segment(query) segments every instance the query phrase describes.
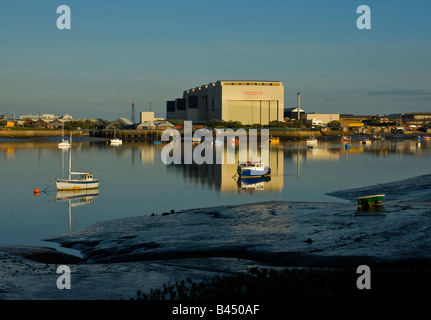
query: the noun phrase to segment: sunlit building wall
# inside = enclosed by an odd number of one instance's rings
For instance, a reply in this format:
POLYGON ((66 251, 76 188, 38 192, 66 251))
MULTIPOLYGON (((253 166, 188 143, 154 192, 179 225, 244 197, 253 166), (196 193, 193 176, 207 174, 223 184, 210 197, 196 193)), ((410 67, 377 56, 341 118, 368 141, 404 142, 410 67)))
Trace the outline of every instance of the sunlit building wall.
POLYGON ((167 103, 167 118, 171 118, 188 120, 196 124, 206 124, 211 120, 238 121, 245 125, 250 125, 255 124, 266 125, 273 121, 284 121, 284 87, 282 82, 278 81, 264 81, 248 80, 244 81, 224 80, 219 81, 184 91, 183 98, 184 105, 181 110, 176 104, 174 111, 172 103, 167 103))

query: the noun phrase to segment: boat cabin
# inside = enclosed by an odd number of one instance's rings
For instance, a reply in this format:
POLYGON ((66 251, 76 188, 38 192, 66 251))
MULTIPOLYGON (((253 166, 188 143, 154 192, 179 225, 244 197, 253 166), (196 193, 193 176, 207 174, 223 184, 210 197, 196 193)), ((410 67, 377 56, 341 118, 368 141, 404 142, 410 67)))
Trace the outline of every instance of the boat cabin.
POLYGON ((246 167, 263 168, 264 166, 265 165, 261 162, 242 161, 238 161, 238 166, 241 167, 246 167))
POLYGON ((93 174, 89 173, 84 173, 86 174, 81 174, 80 177, 81 180, 92 180, 94 179, 93 174))

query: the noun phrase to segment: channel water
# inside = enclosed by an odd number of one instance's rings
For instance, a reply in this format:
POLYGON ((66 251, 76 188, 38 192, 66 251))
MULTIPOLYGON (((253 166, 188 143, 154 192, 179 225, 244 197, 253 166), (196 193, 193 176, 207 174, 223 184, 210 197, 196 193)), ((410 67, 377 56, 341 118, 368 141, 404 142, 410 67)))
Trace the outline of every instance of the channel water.
MULTIPOLYGON (((75 140, 72 150, 72 166, 74 171, 85 171, 96 172, 100 182, 99 189, 86 192, 56 192, 55 184, 47 180, 66 176, 68 171, 69 150, 58 149, 56 139, 34 140, 0 139, 0 244, 55 246, 43 239, 76 231, 102 221, 197 208, 205 208, 217 206, 257 203, 275 200, 305 202, 349 202, 348 200, 331 197, 326 193, 401 180, 430 173, 431 141, 418 142, 412 139, 377 141, 365 146, 358 140, 352 141, 349 150, 340 141, 321 141, 313 148, 308 148, 304 142, 282 142, 270 145, 268 164, 272 171, 270 180, 247 184, 236 178, 236 164, 164 164, 160 157, 165 144, 153 144, 146 142, 125 142, 119 146, 112 146, 105 141, 85 138, 75 140), (36 188, 40 190, 39 195, 33 192, 36 188)), ((213 148, 227 148, 227 143, 213 148)))

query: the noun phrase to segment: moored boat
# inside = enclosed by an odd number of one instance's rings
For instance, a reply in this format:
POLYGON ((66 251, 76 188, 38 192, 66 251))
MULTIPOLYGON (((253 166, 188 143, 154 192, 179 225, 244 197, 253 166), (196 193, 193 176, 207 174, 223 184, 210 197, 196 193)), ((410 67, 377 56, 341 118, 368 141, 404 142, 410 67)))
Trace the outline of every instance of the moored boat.
POLYGON ((369 139, 365 139, 361 141, 361 145, 362 144, 366 145, 371 144, 371 140, 369 139))
POLYGON ((269 140, 269 143, 279 143, 279 137, 273 137, 271 136, 269 140))
MULTIPOLYGON (((72 172, 71 161, 71 148, 69 154, 69 174, 68 179, 55 179, 56 185, 58 191, 74 190, 95 189, 99 188, 99 180, 94 178, 94 173, 84 172, 72 172), (73 178, 71 177, 78 175, 80 178, 73 178)), ((70 137, 70 143, 72 143, 72 134, 70 137)))
POLYGON ((92 189, 97 189, 99 186, 99 180, 94 178, 94 174, 90 173, 70 172, 69 179, 56 179, 56 185, 58 191, 77 190, 92 189), (75 175, 79 175, 79 178, 73 179, 72 176, 75 175))
POLYGON ((58 147, 61 148, 69 148, 71 145, 70 141, 64 139, 64 124, 62 124, 62 141, 58 143, 58 147))
POLYGON ((351 140, 352 139, 348 136, 345 135, 341 136, 340 141, 346 142, 350 142, 351 140))
POLYGON ((259 161, 238 161, 237 174, 242 178, 250 178, 263 177, 271 174, 271 170, 269 167, 265 166, 263 162, 259 161))
POLYGON ((317 144, 318 142, 318 141, 314 136, 310 136, 306 141, 306 145, 308 146, 312 146, 311 147, 317 144))
POLYGON ((380 205, 383 201, 385 196, 385 194, 378 194, 376 195, 372 195, 368 196, 358 197, 357 200, 359 208, 360 209, 366 210, 373 207, 380 205))
POLYGON ((110 140, 110 144, 113 145, 122 145, 122 143, 123 143, 121 139, 117 138, 114 138, 110 140))
POLYGON ((62 141, 58 143, 58 148, 70 148, 71 145, 69 141, 65 140, 62 141))

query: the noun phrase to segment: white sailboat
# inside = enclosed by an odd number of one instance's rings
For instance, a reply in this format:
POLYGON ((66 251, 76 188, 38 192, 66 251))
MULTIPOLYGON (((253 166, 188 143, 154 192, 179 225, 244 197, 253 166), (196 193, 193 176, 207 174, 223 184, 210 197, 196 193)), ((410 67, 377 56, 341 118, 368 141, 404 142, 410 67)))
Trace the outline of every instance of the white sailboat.
POLYGON ((317 145, 318 141, 314 136, 310 136, 306 141, 306 146, 310 147, 314 147, 312 146, 317 145))
MULTIPOLYGON (((72 172, 71 165, 71 148, 69 151, 69 174, 68 179, 56 179, 56 186, 58 191, 74 190, 95 189, 99 188, 99 180, 94 178, 94 173, 82 172, 72 172), (73 176, 79 176, 78 178, 72 179, 73 176)), ((70 143, 72 143, 72 133, 70 136, 70 143)))
POLYGON ((110 144, 114 146, 122 145, 122 140, 118 138, 114 138, 110 140, 110 144))
POLYGON ((69 148, 71 146, 71 142, 67 140, 64 139, 64 124, 62 124, 62 141, 58 143, 58 147, 61 148, 69 148))

